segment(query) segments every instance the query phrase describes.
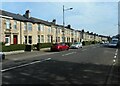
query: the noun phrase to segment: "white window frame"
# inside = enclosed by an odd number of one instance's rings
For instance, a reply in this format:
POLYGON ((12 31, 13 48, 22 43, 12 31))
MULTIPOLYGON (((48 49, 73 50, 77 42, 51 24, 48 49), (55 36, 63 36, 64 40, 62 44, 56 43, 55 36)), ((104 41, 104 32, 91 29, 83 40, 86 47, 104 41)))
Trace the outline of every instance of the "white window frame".
POLYGON ((40 30, 43 31, 44 31, 44 25, 42 24, 40 24, 40 30))
POLYGON ((6 29, 10 29, 10 20, 8 19, 6 19, 6 29))
POLYGON ((44 35, 41 35, 41 42, 44 43, 44 35))
POLYGON ((37 28, 39 32, 40 30, 41 32, 41 25, 39 23, 37 28))
POLYGON ((51 33, 51 27, 48 27, 48 33, 51 33))
POLYGON ((10 37, 5 37, 5 45, 8 46, 10 45, 10 37), (8 42, 6 42, 6 39, 8 39, 8 42))
POLYGON ((17 22, 18 21, 14 20, 14 29, 17 29, 17 22))
POLYGON ((32 31, 32 23, 28 23, 28 31, 32 31))
POLYGON ((27 30, 27 22, 24 22, 24 30, 27 30))
POLYGON ((47 39, 48 43, 52 42, 51 41, 51 36, 49 35, 48 34, 47 39))

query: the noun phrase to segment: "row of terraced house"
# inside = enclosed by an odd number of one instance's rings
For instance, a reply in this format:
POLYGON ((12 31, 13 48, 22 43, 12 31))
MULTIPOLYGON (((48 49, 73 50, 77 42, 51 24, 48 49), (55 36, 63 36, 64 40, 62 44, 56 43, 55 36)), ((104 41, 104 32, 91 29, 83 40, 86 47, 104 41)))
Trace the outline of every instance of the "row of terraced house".
POLYGON ((0 28, 1 32, 0 30, 1 37, 0 38, 1 38, 0 42, 5 42, 6 45, 15 44, 29 44, 46 43, 50 43, 63 42, 64 39, 66 43, 67 42, 73 42, 78 41, 76 42, 87 41, 106 41, 108 40, 108 36, 106 36, 95 34, 92 32, 90 33, 89 31, 85 32, 84 30, 76 30, 71 27, 71 25, 68 25, 63 29, 63 25, 56 24, 56 20, 54 18, 52 22, 50 22, 36 18, 32 17, 30 17, 30 13, 29 10, 26 11, 24 15, 18 14, 16 14, 2 10, 0 10, 0 19, 1 23, 0 28), (64 30, 64 35, 63 37, 63 32, 64 30))

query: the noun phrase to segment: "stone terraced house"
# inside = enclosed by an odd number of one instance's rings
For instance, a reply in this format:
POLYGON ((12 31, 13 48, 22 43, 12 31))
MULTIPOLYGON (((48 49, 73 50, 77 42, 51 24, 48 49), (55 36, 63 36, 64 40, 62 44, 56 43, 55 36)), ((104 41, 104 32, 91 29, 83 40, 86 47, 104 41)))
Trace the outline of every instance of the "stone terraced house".
POLYGON ((54 18, 52 22, 50 22, 36 18, 30 16, 30 14, 29 10, 26 11, 24 15, 17 14, 9 12, 2 10, 0 10, 0 19, 1 23, 0 28, 0 42, 5 42, 5 45, 16 44, 29 44, 46 43, 50 43, 63 42, 63 39, 65 39, 65 42, 76 42, 74 41, 81 42, 82 40, 85 41, 94 41, 94 40, 98 41, 107 40, 107 37, 103 36, 96 35, 85 32, 79 31, 81 30, 76 30, 74 29, 69 25, 64 28, 64 37, 63 34, 63 26, 58 24, 56 24, 56 20, 54 18))

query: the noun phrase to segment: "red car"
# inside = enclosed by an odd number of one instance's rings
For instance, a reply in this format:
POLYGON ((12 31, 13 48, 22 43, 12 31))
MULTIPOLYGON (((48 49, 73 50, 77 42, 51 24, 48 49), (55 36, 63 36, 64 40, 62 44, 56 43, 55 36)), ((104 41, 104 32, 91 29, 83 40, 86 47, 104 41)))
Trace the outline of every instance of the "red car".
POLYGON ((53 44, 53 46, 51 47, 51 51, 58 51, 69 50, 69 46, 64 43, 57 43, 53 44))

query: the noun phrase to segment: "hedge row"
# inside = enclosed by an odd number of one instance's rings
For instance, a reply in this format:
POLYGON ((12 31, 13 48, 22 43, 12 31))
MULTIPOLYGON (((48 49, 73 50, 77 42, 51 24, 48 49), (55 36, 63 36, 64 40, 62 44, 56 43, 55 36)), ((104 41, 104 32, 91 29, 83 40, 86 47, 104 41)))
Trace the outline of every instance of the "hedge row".
MULTIPOLYGON (((13 51, 20 50, 25 50, 26 46, 25 48, 25 44, 18 44, 14 45, 10 45, 8 46, 2 45, 2 51, 5 52, 13 51)), ((36 45, 37 44, 31 45, 32 50, 34 47, 35 47, 40 50, 40 48, 47 48, 52 46, 52 43, 39 43, 36 45)))
POLYGON ((23 44, 19 44, 15 45, 10 45, 8 46, 2 45, 2 51, 4 52, 13 51, 20 50, 24 50, 25 49, 25 45, 23 44))
POLYGON ((96 41, 84 41, 82 42, 83 46, 88 45, 99 43, 96 41))

